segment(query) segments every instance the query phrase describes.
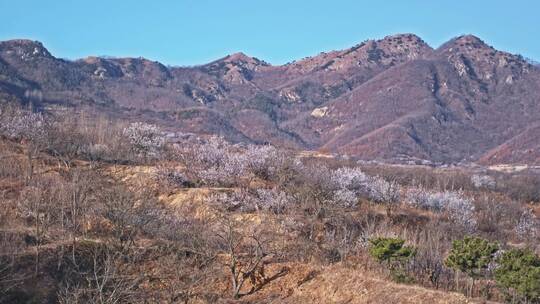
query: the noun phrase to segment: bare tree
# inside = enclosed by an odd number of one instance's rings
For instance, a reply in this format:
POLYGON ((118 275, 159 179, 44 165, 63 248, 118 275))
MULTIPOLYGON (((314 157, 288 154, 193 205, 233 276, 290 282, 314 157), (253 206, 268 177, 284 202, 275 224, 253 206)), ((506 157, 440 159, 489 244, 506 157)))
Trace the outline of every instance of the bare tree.
MULTIPOLYGON (((62 185, 61 197, 59 200, 59 220, 61 230, 69 235, 68 238, 71 240, 72 258, 75 263, 75 253, 77 245, 77 237, 81 235, 85 236, 84 224, 94 211, 91 205, 91 199, 90 195, 96 185, 97 181, 93 172, 87 171, 78 168, 74 168, 64 173, 64 177, 66 180, 62 185)), ((65 253, 63 244, 61 247, 61 254, 65 253)))
POLYGON ((139 233, 143 232, 148 225, 159 218, 159 212, 156 201, 149 194, 137 195, 122 186, 114 186, 101 193, 99 199, 101 200, 102 208, 101 213, 103 217, 111 222, 112 226, 112 232, 115 239, 123 250, 127 250, 134 244, 135 238, 139 233))
POLYGON ((12 256, 2 254, 0 257, 0 303, 4 303, 4 296, 6 296, 13 290, 22 283, 24 276, 20 273, 16 273, 14 265, 14 257, 12 256))
POLYGON ((58 293, 58 299, 60 304, 85 303, 107 304, 128 303, 137 303, 136 290, 140 282, 140 276, 127 273, 121 253, 112 251, 107 246, 95 246, 91 251, 90 269, 81 271, 78 275, 82 278, 78 280, 64 282, 58 293))
POLYGON ((80 132, 78 122, 69 116, 60 121, 55 121, 52 125, 49 131, 49 145, 48 149, 53 156, 68 170, 71 168, 74 160, 81 157, 83 153, 87 151, 91 145, 86 135, 80 132))
POLYGON ((270 241, 263 236, 262 232, 254 232, 246 234, 235 225, 238 225, 229 219, 223 219, 222 224, 222 232, 217 235, 220 240, 220 246, 226 257, 225 265, 228 269, 230 279, 232 288, 232 296, 236 299, 246 294, 254 293, 258 290, 272 279, 285 274, 287 270, 284 268, 276 274, 269 276, 265 273, 265 265, 270 262, 268 249, 270 241), (250 290, 246 292, 242 292, 244 286, 246 282, 250 282, 251 286, 250 290))
POLYGON ((203 296, 215 295, 215 291, 204 288, 207 283, 212 281, 218 272, 216 260, 218 253, 216 235, 213 228, 214 219, 196 219, 189 215, 193 210, 185 206, 162 210, 159 216, 159 220, 145 229, 148 235, 164 241, 160 254, 156 259, 160 269, 157 273, 162 291, 154 295, 158 299, 153 302, 178 303, 189 303, 192 299, 203 296))
POLYGON ((30 242, 34 244, 36 252, 35 261, 35 275, 38 275, 40 266, 40 255, 41 247, 45 242, 49 229, 54 223, 56 219, 55 217, 57 208, 56 201, 58 197, 58 189, 54 186, 55 180, 41 178, 33 181, 31 185, 25 189, 19 202, 18 203, 17 208, 20 215, 25 218, 32 224, 34 231, 34 239, 30 242))

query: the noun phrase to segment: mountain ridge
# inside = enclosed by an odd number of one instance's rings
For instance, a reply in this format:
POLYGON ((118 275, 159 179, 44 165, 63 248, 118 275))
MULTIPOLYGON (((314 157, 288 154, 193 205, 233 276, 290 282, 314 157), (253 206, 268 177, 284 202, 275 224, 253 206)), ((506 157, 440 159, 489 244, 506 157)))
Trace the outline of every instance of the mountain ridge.
MULTIPOLYGON (((496 50, 477 37, 470 35, 459 36, 434 49, 414 34, 399 34, 364 42, 347 49, 324 53, 282 65, 273 65, 240 52, 226 56, 206 64, 189 67, 173 67, 143 58, 107 58, 91 56, 73 61, 56 58, 39 42, 19 39, 0 42, 0 98, 46 107, 50 105, 105 107, 109 111, 133 118, 138 115, 145 119, 158 122, 171 129, 204 134, 219 134, 233 141, 265 142, 297 149, 312 149, 346 154, 357 158, 390 161, 405 161, 419 159, 441 163, 465 161, 493 162, 495 158, 485 155, 517 136, 540 138, 540 134, 534 125, 540 118, 540 70, 521 56, 496 50)), ((540 152, 527 141, 520 139, 513 142, 512 148, 519 156, 521 148, 527 150, 526 157, 504 157, 513 162, 539 163, 540 152)))

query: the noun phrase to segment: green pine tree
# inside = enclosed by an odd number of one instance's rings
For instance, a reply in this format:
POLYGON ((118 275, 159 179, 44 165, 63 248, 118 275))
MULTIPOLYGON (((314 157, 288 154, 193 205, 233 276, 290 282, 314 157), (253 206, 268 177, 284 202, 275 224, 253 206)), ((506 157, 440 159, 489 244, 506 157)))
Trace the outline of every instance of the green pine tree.
POLYGON ((405 263, 416 254, 416 249, 411 246, 404 246, 405 240, 398 238, 386 238, 381 237, 368 240, 371 244, 369 251, 370 255, 380 263, 385 263, 389 269, 394 280, 400 282, 409 282, 413 280, 405 273, 405 263))
POLYGON ((494 255, 499 250, 499 244, 477 237, 466 236, 464 239, 452 241, 452 248, 445 261, 445 265, 456 270, 456 288, 459 288, 458 276, 460 272, 466 273, 471 279, 471 283, 469 291, 469 295, 472 295, 475 279, 479 278, 484 276, 489 264, 493 261, 494 255))
POLYGON ((502 254, 497 260, 498 266, 495 271, 495 278, 499 286, 505 288, 508 293, 513 295, 513 301, 517 297, 521 300, 527 303, 540 303, 540 257, 529 249, 512 249, 502 254))

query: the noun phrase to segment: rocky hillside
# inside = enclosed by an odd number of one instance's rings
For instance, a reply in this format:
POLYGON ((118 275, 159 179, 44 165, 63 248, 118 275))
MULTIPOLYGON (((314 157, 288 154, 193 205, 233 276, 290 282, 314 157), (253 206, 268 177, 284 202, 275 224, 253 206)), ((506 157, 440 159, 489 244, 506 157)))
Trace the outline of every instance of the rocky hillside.
POLYGON ((460 36, 434 50, 416 35, 404 34, 366 41, 346 50, 324 53, 280 66, 274 66, 239 52, 204 65, 192 67, 172 67, 142 58, 112 58, 92 57, 71 61, 53 57, 41 43, 27 40, 0 41, 0 98, 54 110, 67 107, 88 107, 133 119, 152 121, 172 129, 203 134, 219 134, 233 141, 268 142, 285 147, 341 153, 364 159, 395 161, 425 160, 444 163, 464 161, 481 161, 485 163, 540 163, 540 128, 540 69, 520 56, 496 50, 475 36, 460 36))

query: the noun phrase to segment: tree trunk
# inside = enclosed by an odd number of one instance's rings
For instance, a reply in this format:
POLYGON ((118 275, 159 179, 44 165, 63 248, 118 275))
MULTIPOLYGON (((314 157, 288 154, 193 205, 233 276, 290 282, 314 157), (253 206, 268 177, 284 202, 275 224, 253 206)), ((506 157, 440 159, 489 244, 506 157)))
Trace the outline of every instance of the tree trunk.
POLYGON ((28 148, 27 155, 27 160, 28 164, 27 171, 27 182, 28 184, 31 180, 33 176, 33 170, 34 172, 33 163, 33 158, 32 153, 30 150, 30 148, 28 148))
POLYGON ((40 255, 41 238, 40 233, 41 235, 39 228, 39 219, 37 215, 36 218, 35 222, 36 236, 36 245, 35 268, 35 276, 37 277, 39 273, 40 255))
POLYGON ((459 292, 459 273, 457 270, 455 273, 455 287, 457 292, 459 292))

